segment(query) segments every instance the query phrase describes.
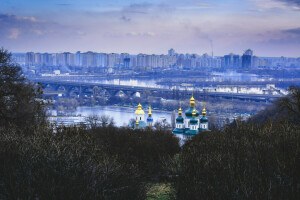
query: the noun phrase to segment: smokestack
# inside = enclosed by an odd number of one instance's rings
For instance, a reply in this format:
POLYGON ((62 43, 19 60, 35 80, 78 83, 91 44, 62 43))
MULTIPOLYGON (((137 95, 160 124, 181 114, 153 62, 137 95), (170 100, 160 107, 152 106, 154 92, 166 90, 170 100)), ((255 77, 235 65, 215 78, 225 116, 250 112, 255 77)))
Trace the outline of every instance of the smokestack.
POLYGON ((214 41, 210 40, 211 48, 211 54, 212 58, 214 58, 213 49, 213 42, 214 41))

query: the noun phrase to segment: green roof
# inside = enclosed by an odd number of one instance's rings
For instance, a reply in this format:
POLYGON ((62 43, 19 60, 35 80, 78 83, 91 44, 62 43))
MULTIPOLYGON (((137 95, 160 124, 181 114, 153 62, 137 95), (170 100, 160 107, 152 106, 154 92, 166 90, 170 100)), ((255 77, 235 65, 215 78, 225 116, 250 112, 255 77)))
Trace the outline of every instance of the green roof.
POLYGON ((185 129, 181 129, 175 128, 172 133, 177 134, 184 134, 185 133, 185 129))
MULTIPOLYGON (((146 122, 142 121, 139 121, 139 124, 138 129, 144 128, 148 127, 147 126, 146 122)), ((134 124, 134 129, 137 129, 136 124, 134 124)))
POLYGON ((183 123, 184 120, 182 116, 178 116, 176 119, 176 123, 183 123))
POLYGON ((208 120, 204 115, 200 120, 201 123, 206 122, 208 122, 208 120))
POLYGON ((190 107, 189 110, 188 109, 185 113, 186 117, 192 117, 193 110, 195 109, 196 115, 197 118, 199 116, 199 112, 193 107, 190 107))
POLYGON ((190 124, 193 125, 197 125, 198 124, 198 120, 196 118, 192 118, 190 121, 190 124))

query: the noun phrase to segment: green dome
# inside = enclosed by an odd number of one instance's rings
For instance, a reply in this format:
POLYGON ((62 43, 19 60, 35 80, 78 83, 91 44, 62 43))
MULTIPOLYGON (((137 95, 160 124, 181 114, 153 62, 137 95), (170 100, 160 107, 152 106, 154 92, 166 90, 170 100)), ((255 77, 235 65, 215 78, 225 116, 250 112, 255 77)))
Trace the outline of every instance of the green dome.
POLYGON ((176 123, 183 123, 184 121, 184 120, 182 116, 178 116, 176 119, 176 123))
MULTIPOLYGON (((192 115, 193 112, 194 108, 195 107, 190 107, 190 109, 185 112, 186 117, 190 117, 191 119, 192 115)), ((196 110, 195 109, 196 115, 197 118, 199 116, 199 112, 196 110)))
POLYGON ((197 125, 198 124, 198 120, 196 118, 192 118, 190 121, 190 124, 193 125, 197 125))
POLYGON ((208 122, 208 119, 204 116, 200 119, 200 123, 204 123, 208 122))

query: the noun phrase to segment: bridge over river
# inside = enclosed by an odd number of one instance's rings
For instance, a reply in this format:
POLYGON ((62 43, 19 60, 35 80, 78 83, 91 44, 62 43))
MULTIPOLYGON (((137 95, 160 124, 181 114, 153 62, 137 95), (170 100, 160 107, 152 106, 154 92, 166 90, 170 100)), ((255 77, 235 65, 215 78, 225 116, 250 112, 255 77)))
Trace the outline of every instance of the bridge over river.
MULTIPOLYGON (((58 80, 44 79, 35 79, 34 82, 39 82, 43 84, 45 88, 45 95, 56 95, 61 94, 68 97, 71 96, 84 96, 88 97, 94 95, 94 88, 96 87, 106 95, 110 96, 113 95, 118 95, 120 94, 128 96, 132 96, 146 91, 150 91, 152 96, 162 97, 168 95, 174 95, 175 92, 178 98, 192 95, 192 90, 188 89, 179 89, 175 87, 170 89, 164 88, 142 86, 144 87, 125 85, 107 84, 88 82, 58 80)), ((248 101, 261 101, 265 102, 272 101, 285 95, 282 94, 275 94, 275 95, 270 92, 266 92, 266 94, 250 94, 234 92, 213 92, 206 89, 198 90, 197 88, 194 92, 195 97, 208 97, 215 98, 238 99, 248 101)))

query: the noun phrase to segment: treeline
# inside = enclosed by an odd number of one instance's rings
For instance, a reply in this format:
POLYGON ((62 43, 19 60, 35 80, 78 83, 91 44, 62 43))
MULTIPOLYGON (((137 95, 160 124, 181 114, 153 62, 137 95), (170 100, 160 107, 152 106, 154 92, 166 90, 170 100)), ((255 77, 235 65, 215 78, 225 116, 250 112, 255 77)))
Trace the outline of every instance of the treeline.
MULTIPOLYGON (((0 199, 136 199, 146 199, 151 184, 160 183, 169 183, 172 187, 164 198, 169 199, 191 200, 196 199, 300 199, 300 87, 291 87, 289 96, 281 99, 265 112, 254 117, 247 122, 238 120, 231 124, 227 124, 222 130, 200 133, 189 140, 181 148, 177 137, 171 133, 160 129, 155 131, 151 129, 137 130, 126 128, 117 128, 113 126, 113 121, 108 119, 106 123, 95 123, 95 119, 89 119, 90 126, 59 127, 51 125, 43 117, 44 101, 39 100, 40 88, 25 81, 11 81, 9 91, 4 86, 10 80, 8 76, 22 77, 22 73, 14 63, 0 61, 0 86, 1 98, 0 111, 5 111, 9 117, 4 118, 5 113, 1 113, 0 126, 0 199), (19 98, 14 87, 22 87, 22 84, 32 91, 27 98, 19 98), (8 70, 12 65, 17 73, 10 74, 8 70)), ((3 55, 10 55, 5 51, 0 49, 0 60, 3 55)))
POLYGON ((173 185, 176 190, 177 199, 186 199, 190 200, 197 199, 299 199, 300 189, 300 126, 286 122, 280 122, 274 123, 270 122, 262 125, 239 123, 238 127, 234 128, 228 128, 223 131, 215 131, 197 135, 183 146, 182 152, 178 158, 173 161, 173 172, 176 177, 173 181, 173 185))
POLYGON ((37 126, 23 130, 15 128, 0 128, 0 199, 114 199, 144 199, 146 192, 148 183, 155 182, 162 180, 167 179, 167 172, 164 168, 164 160, 172 157, 179 152, 178 139, 173 135, 165 132, 146 130, 142 131, 109 127, 104 128, 100 127, 90 130, 80 127, 57 127, 53 133, 53 126, 37 126))

